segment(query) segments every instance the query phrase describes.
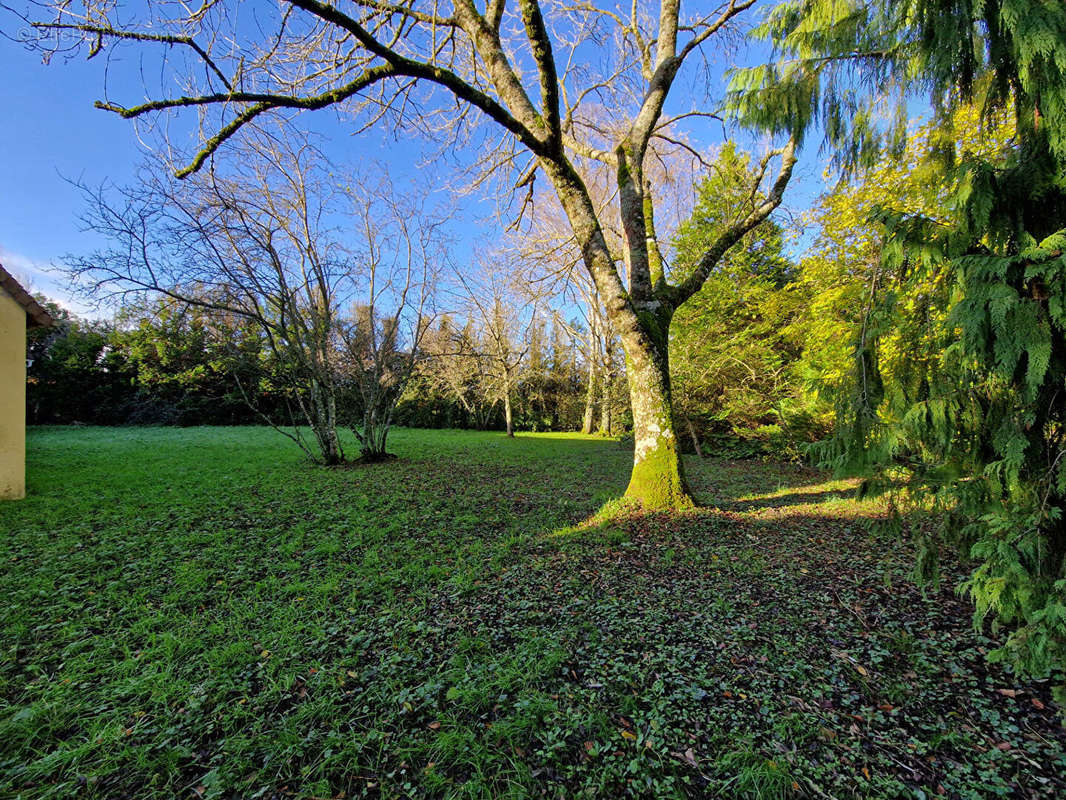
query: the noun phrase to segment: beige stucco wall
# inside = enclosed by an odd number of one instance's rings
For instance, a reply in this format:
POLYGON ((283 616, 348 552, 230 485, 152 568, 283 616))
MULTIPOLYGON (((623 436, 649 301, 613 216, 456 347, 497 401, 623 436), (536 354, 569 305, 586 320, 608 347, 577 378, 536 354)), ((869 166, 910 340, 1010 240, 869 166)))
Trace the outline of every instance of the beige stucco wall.
POLYGON ((25 496, 25 450, 26 326, 27 318, 25 310, 0 287, 0 499, 16 499, 25 496))

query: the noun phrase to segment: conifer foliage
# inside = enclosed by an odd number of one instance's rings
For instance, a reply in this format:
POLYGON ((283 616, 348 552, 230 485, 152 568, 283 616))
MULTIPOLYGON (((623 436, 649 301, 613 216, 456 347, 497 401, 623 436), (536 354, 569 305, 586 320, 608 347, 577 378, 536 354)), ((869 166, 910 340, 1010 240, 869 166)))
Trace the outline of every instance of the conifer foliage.
POLYGON ((919 565, 926 578, 935 574, 935 552, 944 540, 959 544, 975 565, 966 587, 976 602, 977 622, 990 618, 1011 627, 1005 646, 993 655, 1035 676, 1056 678, 1064 701, 1063 668, 1066 661, 1066 194, 1066 4, 1052 0, 926 0, 853 2, 802 0, 777 7, 761 30, 781 56, 776 64, 737 74, 734 80, 741 116, 776 129, 821 130, 845 170, 870 164, 885 147, 901 150, 906 140, 906 105, 917 95, 930 102, 946 131, 960 106, 976 102, 990 127, 1006 113, 1015 135, 999 151, 975 153, 944 146, 931 154, 952 190, 946 217, 883 208, 874 213, 885 233, 882 268, 855 352, 856 371, 844 427, 822 453, 842 469, 860 467, 881 487, 893 490, 902 507, 934 508, 940 526, 922 536, 919 565), (875 109, 893 98, 898 114, 889 123, 875 109))

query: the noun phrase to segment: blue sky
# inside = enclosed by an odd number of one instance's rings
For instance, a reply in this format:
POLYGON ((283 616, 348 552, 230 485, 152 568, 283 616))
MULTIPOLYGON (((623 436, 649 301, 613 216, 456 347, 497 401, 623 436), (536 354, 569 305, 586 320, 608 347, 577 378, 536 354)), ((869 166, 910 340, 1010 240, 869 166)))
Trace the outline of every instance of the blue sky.
POLYGON ((37 56, 8 41, 0 40, 0 103, 6 111, 0 121, 0 150, 2 154, 3 190, 0 194, 0 259, 13 274, 47 294, 66 295, 62 286, 42 270, 65 253, 89 248, 91 241, 79 231, 77 217, 82 203, 76 189, 66 181, 77 178, 94 184, 109 176, 119 180, 129 179, 131 166, 143 158, 143 148, 138 145, 129 124, 91 106, 101 87, 100 64, 78 60, 45 67, 37 56))
MULTIPOLYGON (((106 69, 110 97, 129 104, 144 96, 139 66, 130 49, 110 64, 102 57, 87 62, 83 56, 43 66, 38 55, 0 38, 0 102, 6 111, 0 122, 0 149, 3 180, 0 196, 0 262, 35 291, 40 291, 83 313, 87 308, 71 297, 62 277, 48 270, 67 253, 86 253, 101 243, 80 229, 81 197, 71 179, 92 186, 105 182, 126 184, 149 151, 139 140, 136 126, 114 114, 93 108, 93 101, 102 97, 106 69)), ((327 151, 336 159, 375 159, 387 163, 394 178, 407 177, 424 158, 426 150, 416 143, 398 141, 382 127, 358 137, 351 136, 352 124, 339 122, 335 112, 327 110, 305 115, 300 121, 332 139, 327 151)), ((495 204, 465 198, 462 215, 453 223, 457 259, 467 258, 482 240, 498 235, 491 217, 495 204)), ((821 160, 813 153, 806 153, 785 202, 794 210, 802 209, 821 189, 821 160)), ((721 126, 710 122, 705 131, 698 131, 696 141, 708 146, 720 138, 721 126)))
MULTIPOLYGON (((0 38, 0 107, 8 110, 0 120, 0 167, 3 177, 0 195, 0 262, 32 291, 42 292, 81 313, 90 310, 71 295, 65 281, 51 267, 67 254, 89 252, 102 243, 97 237, 82 230, 79 218, 85 204, 73 180, 92 187, 107 182, 121 185, 131 181, 137 168, 152 151, 139 140, 137 126, 113 113, 93 108, 93 102, 103 96, 104 72, 107 68, 109 96, 131 103, 144 95, 136 64, 119 61, 109 65, 101 58, 87 61, 82 57, 43 65, 38 55, 0 38)), ((380 131, 354 138, 337 123, 336 114, 328 110, 305 116, 300 123, 332 137, 330 156, 357 160, 367 158, 388 162, 394 177, 404 178, 422 155, 420 147, 402 146, 380 131)))

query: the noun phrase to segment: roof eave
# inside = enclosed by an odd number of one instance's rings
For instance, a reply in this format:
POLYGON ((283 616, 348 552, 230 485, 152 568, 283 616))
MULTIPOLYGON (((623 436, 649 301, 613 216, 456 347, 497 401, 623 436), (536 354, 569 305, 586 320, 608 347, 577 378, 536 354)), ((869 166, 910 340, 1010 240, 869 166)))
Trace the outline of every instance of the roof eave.
POLYGON ((55 321, 46 309, 26 291, 12 275, 0 263, 0 286, 26 311, 28 327, 32 328, 39 327, 50 327, 55 321))

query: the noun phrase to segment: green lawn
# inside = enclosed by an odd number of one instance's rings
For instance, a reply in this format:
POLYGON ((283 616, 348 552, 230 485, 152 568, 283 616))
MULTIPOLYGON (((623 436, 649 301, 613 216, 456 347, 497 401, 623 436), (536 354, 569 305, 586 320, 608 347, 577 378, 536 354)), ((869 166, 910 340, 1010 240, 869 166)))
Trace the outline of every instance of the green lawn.
POLYGON ((820 473, 787 465, 689 460, 688 467, 705 511, 633 518, 606 530, 574 527, 625 488, 631 454, 614 442, 579 436, 396 431, 394 463, 330 470, 310 466, 287 440, 266 429, 61 429, 30 431, 28 500, 0 505, 0 798, 313 797, 1048 797, 1066 797, 1066 737, 1044 684, 1023 683, 983 658, 994 642, 973 632, 967 607, 947 585, 925 597, 908 582, 909 549, 866 530, 879 507, 855 501, 820 473))

